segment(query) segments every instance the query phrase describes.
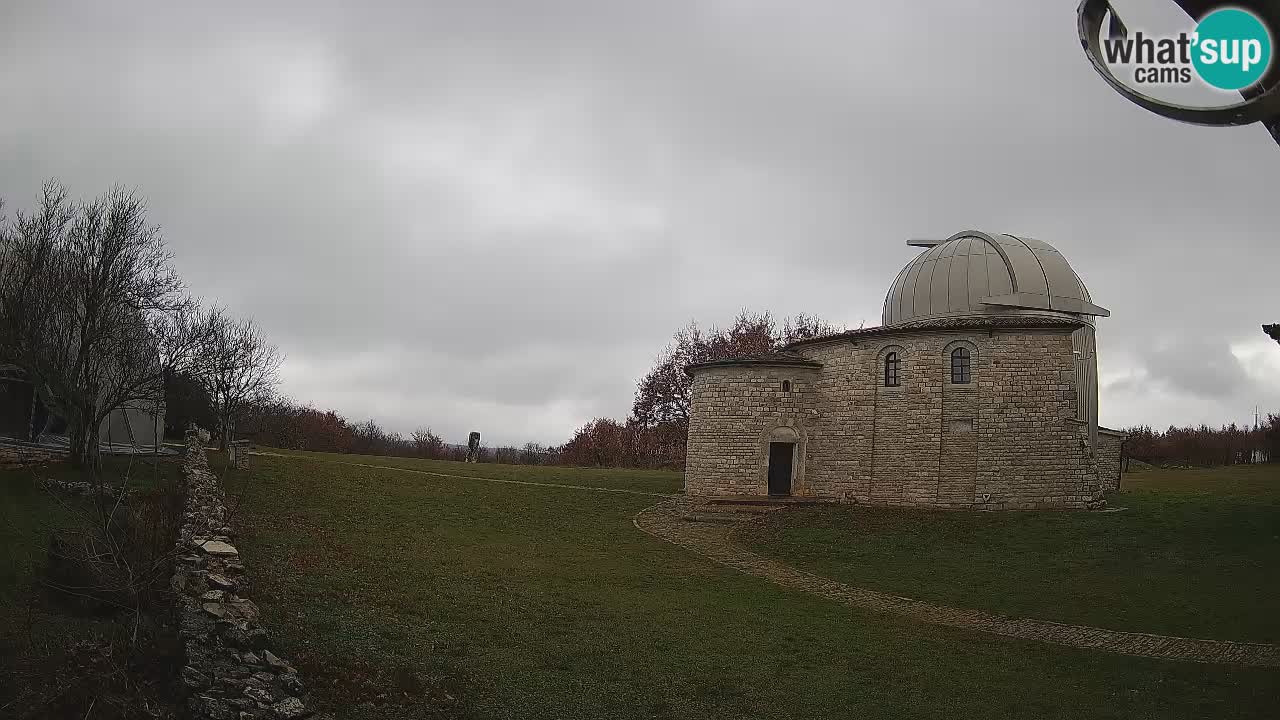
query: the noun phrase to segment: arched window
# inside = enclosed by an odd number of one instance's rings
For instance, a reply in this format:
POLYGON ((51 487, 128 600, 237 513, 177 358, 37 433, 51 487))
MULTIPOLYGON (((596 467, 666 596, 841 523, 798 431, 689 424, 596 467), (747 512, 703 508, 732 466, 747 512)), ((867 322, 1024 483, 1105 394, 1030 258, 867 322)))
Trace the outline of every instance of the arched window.
POLYGON ((964 347, 959 347, 951 352, 951 382, 954 384, 969 384, 971 381, 971 355, 969 350, 964 347))
POLYGON ((899 372, 900 364, 897 352, 890 352, 885 356, 884 365, 884 387, 898 387, 900 384, 899 372))
POLYGON ((782 392, 787 393, 791 392, 791 384, 790 380, 782 380, 782 392))

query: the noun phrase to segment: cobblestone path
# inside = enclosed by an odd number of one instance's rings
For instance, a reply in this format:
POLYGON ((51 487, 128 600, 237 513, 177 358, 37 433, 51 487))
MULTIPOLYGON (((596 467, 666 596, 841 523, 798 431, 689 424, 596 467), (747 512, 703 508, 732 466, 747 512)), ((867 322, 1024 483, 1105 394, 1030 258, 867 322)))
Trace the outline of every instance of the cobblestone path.
POLYGON ((991 633, 1012 638, 1039 641, 1072 647, 1094 649, 1135 656, 1206 663, 1221 663, 1280 668, 1280 646, 1256 643, 1198 639, 1114 630, 1031 619, 1010 617, 979 611, 949 607, 843 584, 752 553, 731 541, 731 526, 685 521, 678 500, 659 503, 635 515, 634 524, 642 531, 744 573, 765 579, 785 588, 803 591, 853 607, 901 616, 922 622, 991 633))

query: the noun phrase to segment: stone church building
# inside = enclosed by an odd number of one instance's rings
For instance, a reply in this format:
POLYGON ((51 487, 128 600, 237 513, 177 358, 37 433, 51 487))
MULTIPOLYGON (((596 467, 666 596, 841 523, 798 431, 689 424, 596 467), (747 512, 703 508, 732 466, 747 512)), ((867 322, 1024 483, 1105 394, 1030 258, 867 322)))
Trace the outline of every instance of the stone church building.
POLYGON ((898 274, 885 297, 882 325, 794 343, 778 352, 691 365, 692 388, 685 489, 690 497, 790 496, 859 504, 984 509, 1081 508, 1101 505, 1103 493, 1118 483, 1122 434, 1098 426, 1098 388, 1094 322, 1110 312, 1094 304, 1085 286, 1062 254, 1042 240, 967 230, 942 241, 911 241, 925 249, 898 274))

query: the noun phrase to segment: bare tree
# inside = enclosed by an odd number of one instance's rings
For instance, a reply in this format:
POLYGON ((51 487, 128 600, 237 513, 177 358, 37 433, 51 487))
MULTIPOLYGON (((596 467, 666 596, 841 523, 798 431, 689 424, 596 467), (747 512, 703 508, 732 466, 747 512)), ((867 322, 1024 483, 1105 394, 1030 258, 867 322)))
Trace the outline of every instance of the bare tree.
POLYGON ((423 426, 416 429, 411 435, 415 450, 420 457, 432 459, 437 459, 441 456, 443 448, 443 440, 433 432, 431 428, 423 426))
POLYGON ((219 428, 219 447, 225 449, 232 436, 237 416, 250 404, 264 403, 273 396, 278 383, 278 370, 284 359, 277 347, 267 341, 258 326, 251 319, 232 319, 219 309, 213 309, 204 321, 207 325, 197 367, 196 374, 212 399, 219 428))
POLYGON ((135 193, 116 187, 92 201, 73 203, 64 187, 52 180, 44 184, 39 210, 31 214, 17 213, 13 224, 0 227, 0 352, 26 372, 44 402, 67 421, 73 461, 97 471, 100 426, 112 411, 128 407, 158 408, 163 399, 165 372, 181 371, 191 361, 200 330, 194 319, 195 307, 186 297, 158 227, 147 225, 145 202, 135 193))
MULTIPOLYGON (((691 399, 692 380, 684 371, 690 364, 765 353, 780 349, 790 343, 839 333, 843 330, 811 315, 802 314, 784 320, 781 331, 770 313, 753 313, 743 310, 729 328, 704 330, 694 322, 674 333, 672 343, 665 348, 650 371, 638 382, 629 425, 634 424, 653 432, 643 435, 643 441, 652 449, 645 451, 656 464, 666 466, 683 464, 691 399)), ((616 447, 597 438, 612 432, 612 428, 596 422, 567 445, 567 454, 576 458, 570 462, 584 463, 583 447, 616 447), (596 438, 589 443, 582 438, 596 438)), ((598 464, 600 459, 589 461, 598 464)), ((633 449, 633 455, 641 451, 633 449)))
POLYGON ((705 332, 694 322, 676 332, 671 343, 659 356, 655 365, 638 384, 632 414, 635 421, 649 428, 669 424, 687 427, 692 381, 683 370, 691 364, 762 353, 778 349, 789 343, 838 333, 843 329, 829 324, 814 316, 802 314, 784 320, 783 328, 780 333, 770 312, 756 314, 743 311, 736 317, 732 326, 727 329, 712 328, 705 332))
POLYGON ((542 464, 549 453, 549 449, 536 442, 527 442, 523 447, 520 453, 519 462, 526 465, 535 465, 542 464))

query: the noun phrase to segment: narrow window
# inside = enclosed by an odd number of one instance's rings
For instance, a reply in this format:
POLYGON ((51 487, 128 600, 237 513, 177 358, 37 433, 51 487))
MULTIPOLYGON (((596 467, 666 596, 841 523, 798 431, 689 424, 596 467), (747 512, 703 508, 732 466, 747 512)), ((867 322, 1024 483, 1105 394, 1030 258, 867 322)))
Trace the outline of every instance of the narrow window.
POLYGON ((886 355, 884 363, 884 387, 897 387, 900 385, 899 374, 899 358, 897 352, 891 352, 886 355))
POLYGON ((791 392, 791 382, 788 380, 782 380, 782 392, 787 393, 791 392))
POLYGON ((954 349, 951 355, 951 376, 953 384, 967 384, 971 382, 971 355, 969 349, 962 347, 954 349))

